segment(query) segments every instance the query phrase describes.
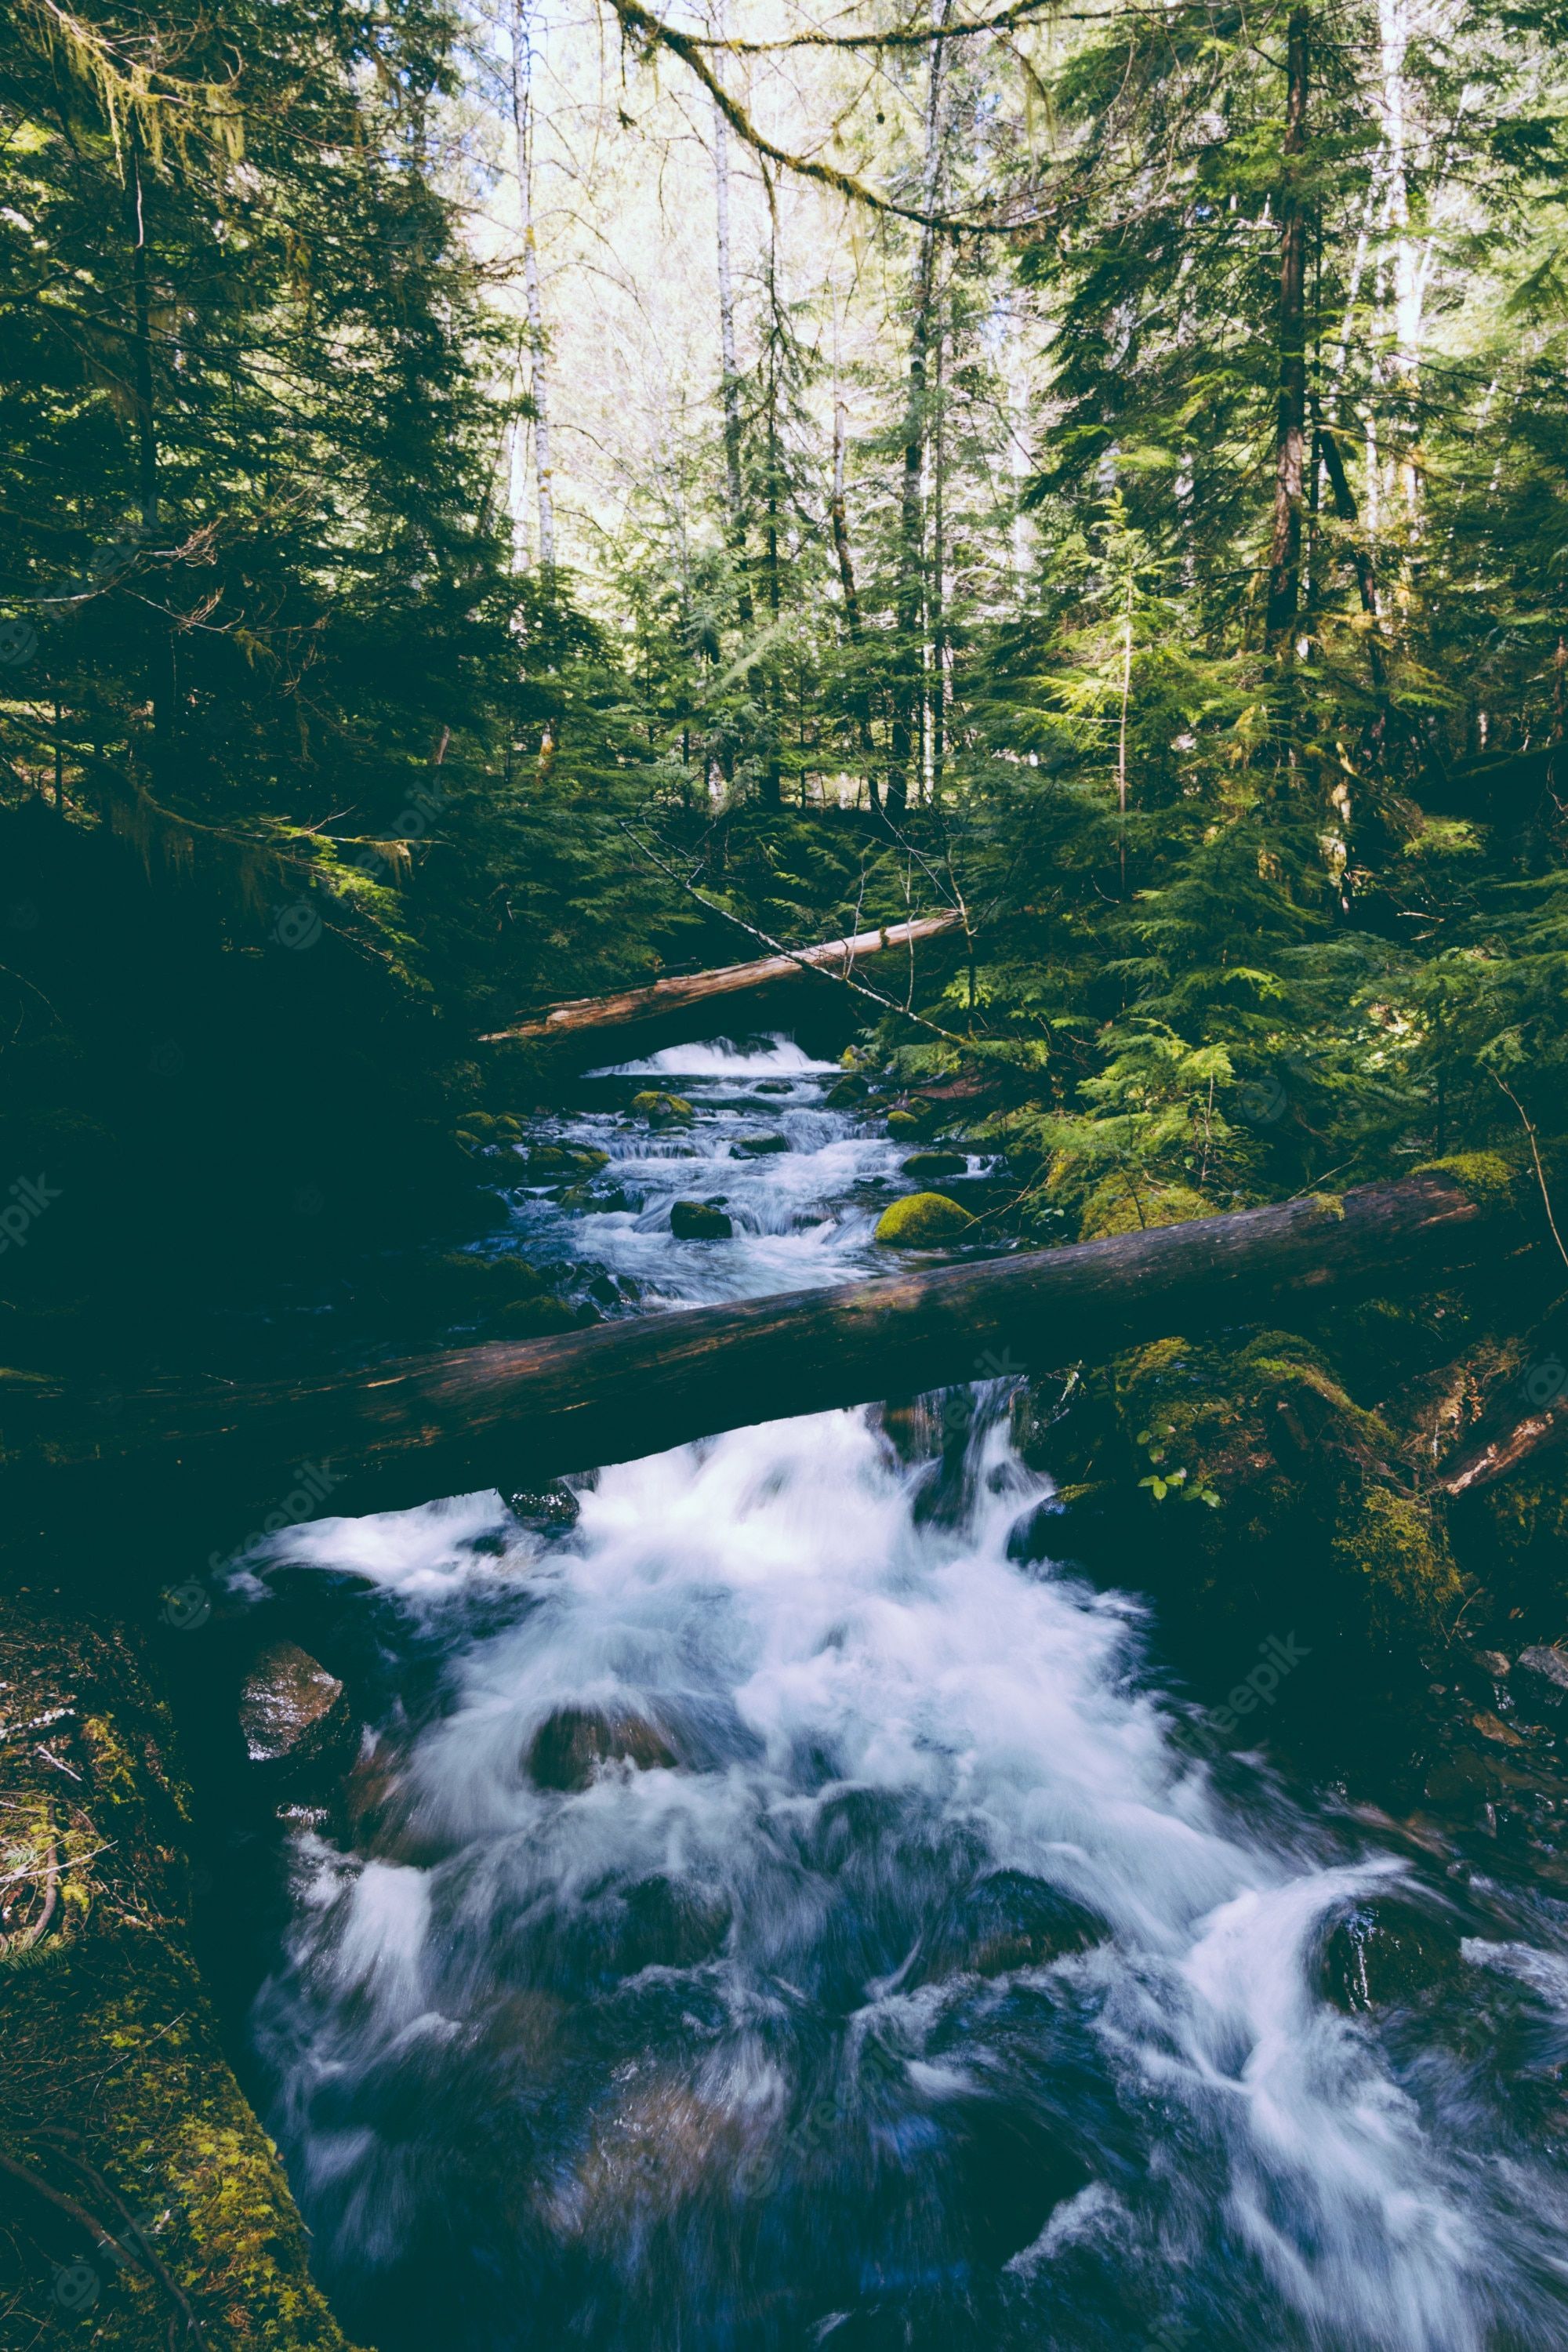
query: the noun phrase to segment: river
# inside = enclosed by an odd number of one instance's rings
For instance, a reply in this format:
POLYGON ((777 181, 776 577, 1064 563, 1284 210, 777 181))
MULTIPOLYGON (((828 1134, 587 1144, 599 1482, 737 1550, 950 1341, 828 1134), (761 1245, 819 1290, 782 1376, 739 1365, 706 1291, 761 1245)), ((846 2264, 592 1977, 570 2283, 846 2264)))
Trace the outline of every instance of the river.
MULTIPOLYGON (((577 1480, 574 1525, 524 1524, 492 1493, 291 1531, 247 1559, 258 1591, 281 1565, 321 1578, 356 1622, 367 1739, 351 1836, 302 1815, 289 1833, 289 1912, 250 2020, 270 2123, 316 2242, 317 2269, 351 2335, 382 2351, 773 2352, 774 2347, 1147 2352, 1501 2352, 1568 2344, 1565 2181, 1568 1937, 1558 1901, 1453 1870, 1254 1762, 1214 1767, 1166 1675, 1132 1559, 1123 1591, 1101 1591, 1040 1557, 1051 1487, 1014 1449, 1005 1366, 973 1388, 913 1410, 837 1412, 753 1428, 577 1480), (1364 1998, 1368 1924, 1394 1916, 1418 1965, 1403 1998, 1364 1998)), ((901 1188, 899 1149, 822 1101, 832 1073, 788 1044, 682 1048, 602 1082, 542 1133, 609 1152, 597 1205, 520 1190, 485 1248, 595 1265, 602 1296, 646 1309, 835 1282, 888 1259, 870 1239, 878 1205, 901 1188), (656 1133, 625 1108, 633 1085, 679 1087, 696 1119, 656 1133), (731 1240, 672 1239, 670 1203, 723 1196, 731 1240)))

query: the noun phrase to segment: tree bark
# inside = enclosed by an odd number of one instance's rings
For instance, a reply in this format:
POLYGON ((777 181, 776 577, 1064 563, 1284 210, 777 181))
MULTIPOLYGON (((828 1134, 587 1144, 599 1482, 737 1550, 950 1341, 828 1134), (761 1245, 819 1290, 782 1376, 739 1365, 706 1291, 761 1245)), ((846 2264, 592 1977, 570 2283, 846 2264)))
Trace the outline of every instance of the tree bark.
POLYGON ((714 146, 718 238, 718 267, 721 346, 721 393, 731 552, 735 563, 737 612, 742 628, 751 626, 753 614, 747 570, 747 519, 742 472, 742 423, 734 319, 729 202, 728 128, 716 104, 714 110, 714 146))
POLYGON ((275 1522, 405 1507, 444 1494, 529 1482, 648 1454, 723 1430, 991 1377, 1049 1371, 1164 1335, 1191 1335, 1386 1288, 1392 1277, 1447 1272, 1500 1248, 1493 1223, 1446 1171, 1425 1171, 1399 1181, 1039 1253, 928 1270, 921 1266, 839 1287, 656 1315, 527 1343, 493 1345, 300 1383, 151 1392, 131 1403, 110 1433, 74 1448, 58 1426, 62 1397, 31 1388, 5 1432, 4 1495, 18 1525, 39 1514, 59 1537, 68 1519, 156 1511, 159 1524, 230 1525, 245 1496, 273 1496, 275 1522), (288 1491, 306 1463, 328 1473, 288 1491))
MULTIPOLYGON (((917 771, 923 749, 924 520, 922 481, 928 421, 926 383, 935 269, 935 232, 925 225, 921 229, 911 290, 911 321, 904 451, 900 491, 900 525, 896 617, 898 635, 886 799, 889 814, 901 817, 908 804, 911 770, 917 771)), ((928 96, 922 206, 928 215, 935 211, 941 179, 942 96, 945 63, 943 33, 951 9, 951 0, 935 0, 931 17, 932 40, 928 96)))
POLYGON ((638 989, 561 1003, 543 1015, 481 1037, 479 1043, 580 1042, 590 1060, 633 1044, 642 1048, 649 1033, 658 1032, 666 1042, 676 1042, 670 1024, 687 1020, 686 1035, 711 1034, 714 1001, 739 997, 766 1000, 815 974, 831 983, 860 963, 890 950, 902 950, 949 930, 959 919, 956 914, 945 913, 821 944, 791 956, 777 955, 699 973, 672 977, 638 989))
POLYGON ((548 357, 544 334, 532 209, 529 140, 531 100, 527 20, 521 0, 514 0, 511 22, 511 91, 522 247, 525 300, 531 349, 531 381, 541 568, 548 576, 555 565, 554 518, 550 446, 548 357))
POLYGON ((1277 410, 1275 483, 1267 626, 1272 641, 1294 629, 1300 596, 1307 393, 1306 288, 1307 216, 1292 165, 1305 146, 1309 85, 1310 19, 1308 9, 1298 6, 1289 15, 1287 35, 1287 95, 1280 214, 1279 374, 1277 410))
MULTIPOLYGON (((847 435, 847 413, 843 401, 836 399, 833 484, 830 514, 833 540, 844 605, 847 631, 852 648, 863 646, 864 629, 847 530, 845 488, 847 435)), ((868 696, 862 682, 855 689, 853 707, 866 772, 870 806, 875 813, 880 805, 876 771, 868 696)))

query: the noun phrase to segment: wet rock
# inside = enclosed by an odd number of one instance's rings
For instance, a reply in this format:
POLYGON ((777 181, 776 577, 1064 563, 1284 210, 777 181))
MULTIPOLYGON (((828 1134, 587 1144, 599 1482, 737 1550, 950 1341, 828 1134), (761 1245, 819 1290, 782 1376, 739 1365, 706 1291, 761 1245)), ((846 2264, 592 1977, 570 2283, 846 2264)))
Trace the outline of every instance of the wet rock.
POLYGON ((923 1130, 926 1122, 911 1110, 895 1108, 887 1114, 888 1135, 895 1140, 909 1140, 918 1138, 923 1130))
POLYGON ((609 1153, 595 1148, 545 1144, 531 1147, 525 1164, 529 1181, 541 1181, 560 1176, 587 1178, 596 1174, 609 1164, 609 1153))
POLYGON ((858 1073, 850 1072, 838 1078, 826 1092, 825 1101, 829 1108, 847 1108, 856 1107, 864 1102, 869 1092, 868 1081, 858 1073))
POLYGON ((994 2102, 965 2102, 959 2128, 960 2208, 968 2217, 973 2257, 983 2265, 998 2268, 1037 2239, 1056 2208, 1087 2186, 1092 2175, 1058 2122, 994 2102))
POLYGON ((569 1488, 556 1481, 538 1488, 514 1491, 507 1499, 511 1515, 524 1527, 535 1532, 549 1534, 566 1531, 575 1525, 581 1512, 578 1500, 569 1488))
POLYGON ((737 1141, 731 1147, 733 1156, 742 1159, 760 1158, 787 1152, 790 1148, 788 1139, 782 1135, 770 1135, 737 1141))
POLYGON ((686 1098, 660 1090, 643 1090, 633 1097, 630 1108, 632 1114, 647 1118, 651 1125, 658 1126, 683 1123, 690 1120, 694 1115, 692 1106, 686 1098))
POLYGON ((328 1769, 352 1753, 356 1738, 356 1726, 343 1684, 313 1656, 292 1642, 283 1641, 268 1645, 254 1661, 241 1690, 238 1714, 248 1759, 254 1764, 289 1772, 328 1769))
POLYGON ((566 1300, 550 1296, 510 1300, 496 1311, 492 1319, 497 1329, 508 1339, 522 1339, 550 1336, 578 1327, 579 1314, 566 1300))
POLYGON ((902 1173, 918 1181, 925 1181, 963 1175, 967 1171, 967 1156, 957 1152, 934 1150, 915 1153, 902 1163, 902 1173))
POLYGON ((1568 1696, 1568 1654, 1554 1645, 1534 1645, 1523 1651, 1516 1663, 1511 1685, 1518 1703, 1531 1712, 1555 1714, 1568 1696))
POLYGON ((676 1239, 713 1240, 731 1238, 733 1231, 732 1222, 725 1210, 712 1203, 689 1201, 677 1201, 671 1208, 670 1231, 676 1239))
POLYGON ((657 1729, 644 1718, 627 1713, 567 1706, 553 1713, 534 1736, 527 1759, 529 1775, 539 1788, 560 1792, 579 1792, 590 1787, 602 1764, 626 1760, 639 1769, 675 1769, 679 1759, 657 1729))
POLYGON ((629 1974, 651 1966, 682 1969, 697 1966, 711 1958, 723 1945, 731 1922, 731 1905, 721 1892, 660 1874, 636 1884, 626 1895, 626 1925, 620 1953, 621 1967, 629 1974))
POLYGON ((916 1249, 933 1248, 959 1240, 974 1222, 957 1203, 940 1193, 921 1192, 896 1201, 884 1212, 875 1230, 874 1241, 884 1245, 916 1249))
POLYGON ((1323 1946, 1319 1979, 1324 1997, 1347 2014, 1360 2014, 1391 2006, 1408 2007, 1454 1978, 1461 1967, 1459 1931, 1447 1920, 1419 1908, 1405 1897, 1377 1896, 1359 1905, 1332 1926, 1323 1946))
POLYGON ((1475 1663, 1482 1671, 1495 1680, 1506 1679, 1510 1671, 1510 1662, 1504 1654, 1491 1650, 1480 1650, 1474 1654, 1475 1663))
POLYGON ((1109 1940, 1110 1925, 1075 1898, 1045 1881, 1012 1869, 989 1872, 943 1908, 923 1939, 917 1968, 921 1980, 931 1981, 954 1974, 973 1973, 990 1978, 1016 1969, 1039 1967, 1109 1940))
POLYGON ((753 1090, 758 1096, 787 1096, 793 1092, 793 1082, 786 1079, 770 1079, 760 1081, 753 1090))

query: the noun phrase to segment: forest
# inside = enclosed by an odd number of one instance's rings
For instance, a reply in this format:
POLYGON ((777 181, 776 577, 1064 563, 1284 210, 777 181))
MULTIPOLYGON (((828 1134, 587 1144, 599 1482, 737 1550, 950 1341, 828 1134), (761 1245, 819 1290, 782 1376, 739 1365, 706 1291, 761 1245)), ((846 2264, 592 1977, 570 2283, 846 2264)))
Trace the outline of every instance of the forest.
POLYGON ((1568 2341, 1568 86, 1557 0, 12 0, 0 58, 0 2341, 496 2352, 775 2352, 807 2343, 1082 2352, 1523 2352, 1568 2341))

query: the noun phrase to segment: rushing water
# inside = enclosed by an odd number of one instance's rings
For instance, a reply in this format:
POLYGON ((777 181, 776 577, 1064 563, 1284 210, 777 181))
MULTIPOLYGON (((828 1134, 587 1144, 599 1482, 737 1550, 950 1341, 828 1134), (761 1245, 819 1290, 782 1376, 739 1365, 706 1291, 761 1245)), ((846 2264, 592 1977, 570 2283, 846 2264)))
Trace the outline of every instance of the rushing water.
MULTIPOLYGON (((294 1832, 292 1920, 254 2019, 278 2135, 344 2323, 384 2352, 577 2344, 595 2352, 760 2352, 774 2347, 909 2347, 1490 2352, 1568 2344, 1562 2068, 1568 2057, 1568 1943, 1558 1905, 1459 1878, 1278 1785, 1261 1766, 1195 1760, 1160 1679, 1142 1608, 1034 1559, 1047 1486, 1012 1450, 1005 1381, 884 1423, 875 1409, 772 1423, 579 1480, 581 1517, 567 1533, 531 1533, 491 1494, 293 1532, 250 1563, 354 1571, 376 1745, 361 1762, 358 1835, 294 1832), (1405 1998, 1370 2010, 1342 1997, 1356 1927, 1393 1897, 1431 1946, 1405 1998), (569 1707, 632 1724, 635 1751, 563 1788, 538 1785, 541 1730, 569 1707)), ((501 1247, 598 1264, 647 1307, 796 1287, 864 1268, 899 1152, 822 1106, 822 1069, 788 1045, 744 1055, 700 1046, 659 1057, 700 1110, 695 1129, 650 1137, 615 1085, 552 1132, 608 1150, 625 1206, 595 1209, 519 1192, 501 1247), (730 1243, 673 1241, 670 1202, 723 1195, 736 1228, 730 1243), (789 1151, 732 1157, 763 1134, 784 1134, 789 1151)))

